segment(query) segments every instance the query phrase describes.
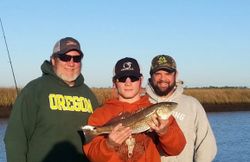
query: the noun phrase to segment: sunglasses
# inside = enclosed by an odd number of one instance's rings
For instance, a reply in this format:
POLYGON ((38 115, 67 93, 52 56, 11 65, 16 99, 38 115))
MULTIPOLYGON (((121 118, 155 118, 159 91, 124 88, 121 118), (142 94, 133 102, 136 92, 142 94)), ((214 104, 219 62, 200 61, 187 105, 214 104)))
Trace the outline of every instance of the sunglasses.
POLYGON ((141 77, 131 76, 123 76, 125 77, 121 77, 117 79, 117 82, 120 82, 125 83, 128 77, 129 79, 130 77, 131 82, 134 82, 139 80, 140 78, 141 77))
POLYGON ((73 56, 72 56, 64 54, 58 54, 57 56, 60 60, 64 62, 69 62, 73 57, 73 62, 77 62, 75 63, 81 62, 82 56, 83 55, 73 56))

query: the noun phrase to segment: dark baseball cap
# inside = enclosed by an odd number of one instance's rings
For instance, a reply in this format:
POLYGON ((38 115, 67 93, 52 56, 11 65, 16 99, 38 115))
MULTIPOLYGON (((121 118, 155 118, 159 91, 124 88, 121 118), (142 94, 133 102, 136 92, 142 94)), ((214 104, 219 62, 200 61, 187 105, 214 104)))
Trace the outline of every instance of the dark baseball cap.
POLYGON ((151 75, 157 71, 160 70, 165 70, 171 72, 177 71, 176 70, 176 63, 174 59, 170 56, 166 55, 159 55, 155 57, 154 57, 151 63, 150 74, 151 75))
POLYGON ((83 57, 83 53, 81 49, 80 44, 77 40, 71 37, 67 37, 63 38, 56 42, 56 43, 53 49, 53 53, 52 55, 64 54, 70 51, 78 51, 83 57))
POLYGON ((114 71, 113 81, 122 77, 129 76, 141 77, 143 75, 140 72, 140 68, 138 63, 134 58, 126 57, 122 59, 118 60, 115 66, 114 71))

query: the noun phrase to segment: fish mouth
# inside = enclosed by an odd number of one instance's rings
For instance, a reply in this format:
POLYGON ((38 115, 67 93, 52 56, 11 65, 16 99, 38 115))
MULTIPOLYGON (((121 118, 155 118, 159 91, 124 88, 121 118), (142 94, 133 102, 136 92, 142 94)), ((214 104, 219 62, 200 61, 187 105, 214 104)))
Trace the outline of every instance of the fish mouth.
POLYGON ((156 113, 159 118, 163 120, 167 120, 168 119, 171 114, 172 116, 172 111, 176 108, 177 104, 178 103, 172 102, 168 102, 167 105, 164 105, 168 108, 160 108, 156 110, 156 113))

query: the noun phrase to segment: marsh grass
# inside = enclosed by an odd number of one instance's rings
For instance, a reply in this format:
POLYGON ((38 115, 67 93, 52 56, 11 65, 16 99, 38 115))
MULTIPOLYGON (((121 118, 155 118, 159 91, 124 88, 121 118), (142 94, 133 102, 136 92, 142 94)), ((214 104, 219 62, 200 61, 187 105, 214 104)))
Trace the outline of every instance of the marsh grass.
MULTIPOLYGON (((250 107, 250 89, 248 88, 186 88, 184 92, 184 94, 186 94, 192 96, 196 98, 204 105, 210 105, 210 107, 215 105, 237 105, 241 106, 241 105, 250 107)), ((7 108, 12 107, 13 104, 16 98, 16 92, 15 88, 0 88, 0 110, 7 108)), ((100 105, 104 103, 107 99, 114 98, 118 95, 116 95, 116 90, 115 90, 111 88, 92 88, 93 91, 97 97, 98 101, 100 105)), ((141 93, 143 94, 145 93, 144 89, 142 89, 141 93)))
POLYGON ((247 104, 245 103, 250 104, 250 89, 248 88, 195 88, 197 89, 189 88, 191 89, 186 89, 184 93, 188 95, 190 95, 198 99, 201 103, 206 104, 247 104))
POLYGON ((0 88, 0 107, 7 107, 12 106, 15 100, 17 95, 16 90, 15 88, 0 88))

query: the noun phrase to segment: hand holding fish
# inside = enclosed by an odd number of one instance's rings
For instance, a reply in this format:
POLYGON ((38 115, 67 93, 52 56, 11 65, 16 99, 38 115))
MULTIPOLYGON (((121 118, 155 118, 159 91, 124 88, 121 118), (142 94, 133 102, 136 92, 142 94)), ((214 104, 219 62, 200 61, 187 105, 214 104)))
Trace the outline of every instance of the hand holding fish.
POLYGON ((147 123, 150 127, 150 129, 155 131, 159 136, 163 135, 167 132, 168 124, 169 123, 168 119, 163 119, 159 116, 157 114, 153 114, 151 117, 151 121, 150 119, 147 123))
POLYGON ((113 128, 113 129, 108 136, 107 141, 106 139, 106 143, 109 148, 113 148, 122 144, 132 133, 132 129, 130 127, 126 127, 122 126, 121 122, 120 124, 119 124, 113 128))

